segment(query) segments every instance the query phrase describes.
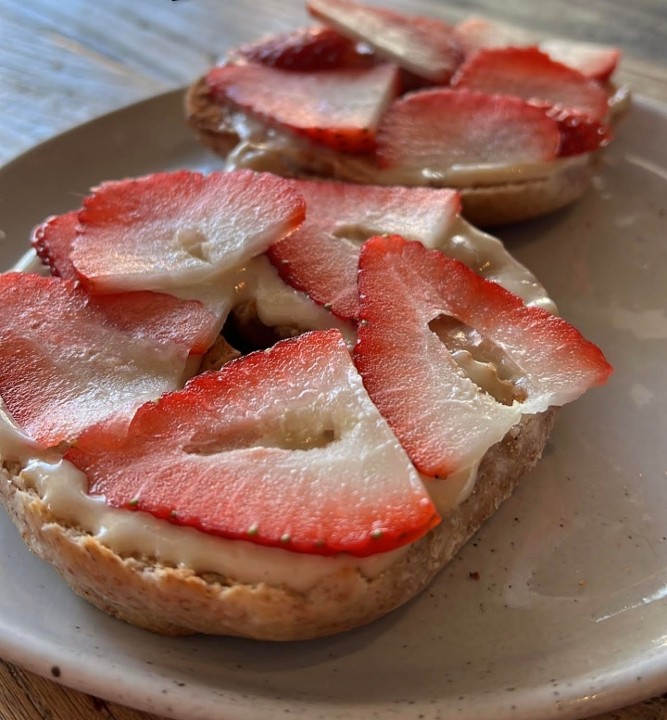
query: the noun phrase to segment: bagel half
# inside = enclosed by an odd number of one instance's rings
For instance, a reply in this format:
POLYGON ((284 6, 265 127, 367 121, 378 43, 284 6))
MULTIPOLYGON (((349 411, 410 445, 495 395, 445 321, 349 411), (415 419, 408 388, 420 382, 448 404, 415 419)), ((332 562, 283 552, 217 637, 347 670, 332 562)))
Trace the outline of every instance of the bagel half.
POLYGON ((296 591, 284 585, 247 584, 228 577, 160 564, 150 557, 117 554, 84 528, 57 516, 22 471, 21 463, 4 461, 0 474, 0 497, 30 550, 55 567, 76 593, 110 615, 147 630, 170 635, 199 633, 231 635, 263 640, 300 640, 330 635, 358 627, 384 615, 418 595, 510 495, 522 477, 540 458, 558 412, 555 408, 538 415, 526 416, 503 440, 490 448, 481 462, 473 492, 435 528, 411 546, 377 577, 368 578, 352 566, 327 575, 306 591, 296 591))
MULTIPOLYGON (((197 284, 205 301, 172 298, 187 317, 172 314, 166 296, 160 298, 157 324, 154 293, 106 295, 107 306, 71 277, 77 232, 97 227, 88 212, 99 199, 130 191, 171 230, 189 238, 211 214, 206 203, 213 183, 215 209, 232 195, 237 218, 248 217, 246 242, 254 241, 259 211, 288 212, 290 196, 297 211, 307 204, 291 182, 247 173, 202 175, 181 171, 107 183, 94 190, 82 209, 49 219, 33 233, 33 244, 55 275, 44 278, 35 266, 1 276, 2 300, 7 306, 0 380, 0 496, 30 549, 57 569, 74 591, 107 613, 142 628, 165 634, 209 633, 268 640, 296 640, 326 636, 366 624, 417 596, 498 508, 542 454, 559 406, 606 380, 611 370, 600 350, 545 307, 550 300, 521 265, 518 281, 535 305, 502 287, 503 269, 510 268, 507 285, 517 284, 516 266, 493 238, 472 230, 469 238, 449 204, 432 222, 458 239, 476 241, 473 266, 492 267, 496 283, 440 251, 386 232, 363 242, 354 276, 360 302, 353 354, 331 311, 324 320, 309 313, 314 300, 289 288, 289 303, 281 294, 285 285, 267 257, 252 247, 237 274, 215 275, 197 284), (125 397, 129 359, 113 347, 138 347, 152 365, 137 377, 156 377, 173 345, 175 380, 160 386, 127 411, 103 405, 107 398, 125 397), (199 190, 169 221, 160 200, 186 179, 199 190), (422 453, 405 431, 416 427, 439 444, 420 465, 405 448, 422 453), (432 407, 411 406, 416 381, 428 386, 423 397, 444 393, 432 407), (88 392, 119 367, 122 378, 95 397, 88 392), (402 371, 378 388, 378 366, 398 367, 402 371), (410 414, 394 431, 387 420, 396 408, 410 414), (52 418, 62 405, 72 409, 53 430, 52 418), (415 297, 422 297, 419 313, 401 315, 415 297), (267 318, 260 309, 269 303, 283 309, 267 318), (231 464, 208 462, 212 455, 233 456, 231 464), (480 421, 494 426, 477 444, 480 421), (277 184, 284 192, 278 209, 272 206, 277 184), (465 448, 443 461, 462 438, 465 448), (412 359, 394 352, 402 342, 412 359), (291 462, 275 460, 285 450, 291 462), (129 332, 139 319, 138 338, 129 332), (245 342, 249 355, 238 357, 245 342)), ((141 252, 155 231, 136 223, 130 237, 141 252)), ((313 220, 328 193, 308 199, 313 220)), ((194 236, 218 238, 217 251, 227 249, 225 233, 194 236)), ((390 222, 393 206, 385 203, 377 213, 390 222)), ((92 254, 98 260, 109 243, 96 242, 92 254)), ((118 212, 123 235, 127 216, 124 205, 118 212)), ((344 202, 333 212, 337 221, 346 215, 344 202)), ((186 272, 184 288, 194 287, 186 272)), ((136 257, 127 247, 125 261, 136 257)))

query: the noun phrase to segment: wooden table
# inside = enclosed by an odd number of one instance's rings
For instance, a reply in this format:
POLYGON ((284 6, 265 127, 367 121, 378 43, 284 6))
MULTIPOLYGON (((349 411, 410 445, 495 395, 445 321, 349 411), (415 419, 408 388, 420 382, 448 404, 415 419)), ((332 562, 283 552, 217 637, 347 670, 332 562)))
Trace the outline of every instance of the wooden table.
MULTIPOLYGON (((307 20, 300 0, 145 0, 136 3, 125 0, 0 0, 0 162, 59 132, 115 108, 189 82, 208 67, 228 47, 265 34, 299 26, 307 20)), ((538 4, 531 0, 478 0, 474 12, 486 12, 497 19, 525 26, 539 32, 618 45, 625 53, 622 77, 641 93, 667 102, 667 6, 663 0, 544 0, 538 4)), ((50 718, 57 720, 149 720, 153 716, 85 695, 0 661, 0 718, 19 720, 50 718)), ((604 716, 604 720, 657 720, 667 717, 667 695, 604 716)), ((471 12, 466 0, 402 2, 415 13, 437 4, 443 18, 455 21, 471 12)), ((389 1, 385 4, 400 7, 401 0, 389 1)))

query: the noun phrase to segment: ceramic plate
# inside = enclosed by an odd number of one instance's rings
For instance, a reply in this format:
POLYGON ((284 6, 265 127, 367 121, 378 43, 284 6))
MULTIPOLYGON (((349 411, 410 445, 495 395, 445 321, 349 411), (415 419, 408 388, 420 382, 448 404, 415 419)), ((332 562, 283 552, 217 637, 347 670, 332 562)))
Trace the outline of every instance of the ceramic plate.
MULTIPOLYGON (((108 618, 73 595, 51 569, 29 554, 7 517, 0 515, 0 655, 32 670, 107 699, 186 720, 309 718, 360 720, 374 717, 536 719, 582 717, 667 690, 667 445, 664 434, 667 423, 667 241, 667 108, 639 100, 601 163, 595 185, 581 202, 555 216, 501 232, 512 251, 544 281, 564 315, 604 349, 616 372, 608 387, 594 390, 562 412, 542 463, 461 554, 418 599, 372 626, 326 640, 272 645, 226 638, 169 639, 148 634, 108 618)), ((88 187, 102 180, 178 167, 213 169, 219 162, 197 146, 180 120, 181 93, 172 93, 114 113, 35 148, 0 171, 0 262, 6 269, 24 253, 29 229, 47 215, 75 208, 88 187)))

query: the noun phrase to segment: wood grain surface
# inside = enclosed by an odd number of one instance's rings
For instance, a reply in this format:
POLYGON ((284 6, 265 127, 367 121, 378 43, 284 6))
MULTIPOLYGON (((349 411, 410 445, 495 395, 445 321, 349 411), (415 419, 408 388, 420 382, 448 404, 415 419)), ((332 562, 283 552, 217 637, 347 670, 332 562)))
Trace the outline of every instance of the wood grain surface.
MULTIPOLYGON (((187 84, 211 65, 227 48, 268 33, 289 29, 308 22, 301 0, 65 0, 0 0, 0 162, 6 161, 39 142, 98 115, 140 99, 187 84)), ((622 78, 642 94, 667 102, 667 0, 477 0, 423 1, 387 0, 385 6, 408 8, 413 12, 437 13, 451 22, 473 13, 528 27, 539 33, 614 44, 624 50, 622 78)), ((154 716, 70 690, 51 679, 44 679, 11 664, 0 661, 0 720, 151 720, 154 716)), ((667 695, 601 716, 597 720, 658 720, 667 717, 667 695)))

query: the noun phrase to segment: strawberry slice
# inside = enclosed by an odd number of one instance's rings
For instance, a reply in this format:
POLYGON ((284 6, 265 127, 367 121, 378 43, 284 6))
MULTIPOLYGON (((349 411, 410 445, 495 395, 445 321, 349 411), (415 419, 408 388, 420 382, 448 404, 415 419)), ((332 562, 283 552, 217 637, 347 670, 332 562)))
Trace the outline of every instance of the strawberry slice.
POLYGON ((71 260, 84 285, 92 292, 114 292, 132 290, 170 291, 175 288, 214 281, 223 274, 240 266, 297 227, 303 219, 305 210, 303 200, 285 180, 268 174, 259 174, 244 170, 230 173, 213 173, 207 176, 187 171, 160 173, 141 178, 104 183, 85 199, 78 217, 80 225, 72 247, 71 260))
POLYGON ((38 256, 50 270, 52 275, 66 279, 76 280, 78 276, 71 260, 71 250, 78 223, 78 211, 74 211, 58 216, 51 216, 33 230, 31 242, 38 256))
POLYGON ((90 297, 90 307, 100 311, 112 325, 136 338, 151 342, 174 344, 183 348, 192 355, 201 355, 209 349, 220 332, 222 323, 221 319, 197 300, 184 300, 168 294, 148 291, 134 291, 134 292, 94 296, 90 297))
POLYGON ((495 283, 483 279, 457 261, 397 236, 371 238, 361 248, 359 272, 360 319, 355 361, 372 400, 389 423, 418 469, 427 475, 441 477, 476 463, 491 445, 503 438, 523 413, 536 413, 573 400, 591 386, 604 383, 612 370, 597 347, 583 338, 569 323, 541 309, 524 305, 520 299, 495 283))
POLYGON ((621 53, 617 48, 591 43, 578 42, 553 38, 543 41, 539 45, 540 49, 546 53, 554 60, 577 70, 587 77, 602 82, 608 81, 616 69, 621 57, 621 53))
POLYGON ((69 281, 22 273, 0 274, 0 301, 3 311, 0 321, 0 394, 13 418, 28 434, 47 447, 74 440, 83 428, 106 417, 127 418, 139 405, 179 386, 188 356, 188 348, 181 342, 166 341, 164 335, 153 337, 154 318, 144 327, 136 316, 126 321, 126 328, 120 329, 105 311, 91 303, 83 290, 69 281))
POLYGON ((521 48, 482 49, 463 63, 452 80, 452 86, 490 94, 514 96, 541 107, 553 107, 587 115, 593 120, 603 122, 608 112, 608 96, 604 89, 596 82, 587 78, 577 71, 555 61, 535 47, 521 48))
POLYGON ((580 72, 587 77, 603 82, 607 81, 616 69, 621 55, 618 49, 604 45, 553 38, 539 41, 532 33, 516 27, 478 17, 472 17, 454 26, 467 56, 483 49, 505 47, 522 47, 537 46, 553 60, 580 72))
POLYGON ((371 152, 375 147, 375 131, 385 108, 398 92, 398 69, 392 64, 383 64, 365 69, 345 69, 310 72, 285 71, 259 65, 248 64, 244 65, 226 65, 212 69, 206 77, 213 99, 219 102, 230 102, 271 125, 291 131, 312 141, 342 152, 358 153, 371 152))
POLYGON ((366 42, 381 55, 395 62, 405 69, 418 76, 434 83, 447 83, 462 60, 462 51, 455 30, 446 23, 435 19, 407 15, 358 3, 353 0, 308 0, 307 7, 311 14, 353 40, 366 42))
POLYGON ((338 331, 313 332, 277 344, 269 350, 253 353, 193 380, 183 389, 139 408, 127 432, 108 422, 88 429, 65 457, 89 475, 89 493, 101 496, 114 507, 143 510, 161 518, 213 534, 301 552, 328 555, 341 552, 362 556, 387 551, 417 539, 438 522, 438 515, 412 465, 368 397, 338 331))
POLYGON ((457 192, 448 189, 360 186, 338 182, 295 180, 294 187, 304 196, 308 210, 306 221, 293 235, 268 249, 267 254, 285 282, 306 293, 315 301, 330 308, 336 316, 346 319, 356 319, 358 314, 357 271, 360 244, 372 235, 399 232, 410 239, 419 240, 428 247, 438 247, 447 236, 460 208, 460 199, 457 192))
POLYGON ((244 60, 284 70, 301 71, 308 72, 333 69, 370 67, 376 61, 371 53, 359 51, 357 44, 330 28, 324 27, 311 27, 272 36, 251 44, 241 46, 233 56, 232 61, 244 60))
POLYGON ((494 96, 473 91, 442 88, 416 92, 393 103, 386 113, 378 132, 378 159, 386 166, 394 166, 422 177, 437 177, 456 165, 493 163, 514 164, 536 162, 555 159, 561 139, 557 124, 542 111, 517 98, 494 96))
POLYGON ((537 46, 537 40, 533 33, 516 26, 499 22, 476 16, 471 16, 456 24, 454 28, 458 36, 466 58, 480 50, 492 48, 519 47, 537 46))

